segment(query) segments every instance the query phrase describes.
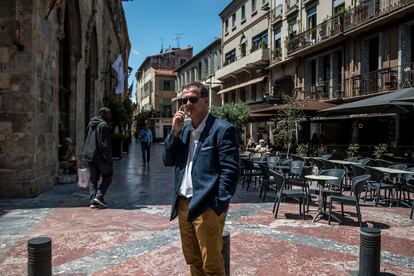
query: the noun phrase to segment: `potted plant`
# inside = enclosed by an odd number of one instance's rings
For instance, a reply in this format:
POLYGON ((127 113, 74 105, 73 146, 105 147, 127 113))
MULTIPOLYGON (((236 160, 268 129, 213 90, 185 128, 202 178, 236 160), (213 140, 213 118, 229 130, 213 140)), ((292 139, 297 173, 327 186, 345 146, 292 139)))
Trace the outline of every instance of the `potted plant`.
POLYGON ((273 53, 273 60, 280 60, 280 59, 282 55, 282 49, 280 48, 274 48, 273 53))
POLYGON ((299 106, 298 101, 292 97, 284 94, 283 99, 286 104, 286 108, 280 109, 278 113, 272 121, 274 131, 273 132, 274 137, 274 141, 280 141, 284 142, 287 146, 287 157, 289 154, 290 148, 295 138, 301 127, 298 121, 303 117, 303 113, 299 106))
POLYGON ((309 149, 309 144, 298 144, 297 149, 297 153, 298 155, 303 157, 308 155, 309 149))
POLYGON ((359 144, 351 144, 348 146, 347 153, 349 157, 354 157, 357 152, 358 152, 359 148, 359 144))
POLYGON ((112 117, 112 127, 113 133, 112 137, 113 157, 122 158, 122 144, 124 144, 124 150, 128 152, 127 148, 129 145, 128 141, 129 139, 128 135, 125 134, 129 131, 132 124, 133 116, 134 105, 129 98, 122 99, 117 96, 107 96, 103 99, 105 106, 111 109, 112 117), (118 130, 115 133, 114 130, 118 130))
POLYGON ((376 146, 374 146, 374 150, 373 154, 376 159, 381 159, 382 155, 387 151, 387 146, 388 148, 387 144, 382 143, 376 146))

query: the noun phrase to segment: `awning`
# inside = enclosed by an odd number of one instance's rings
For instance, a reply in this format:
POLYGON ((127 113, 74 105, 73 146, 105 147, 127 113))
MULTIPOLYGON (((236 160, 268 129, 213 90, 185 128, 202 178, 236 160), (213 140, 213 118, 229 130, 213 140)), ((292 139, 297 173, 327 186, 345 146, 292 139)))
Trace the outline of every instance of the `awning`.
POLYGON ((238 88, 244 87, 249 85, 263 81, 267 76, 261 76, 263 77, 256 78, 240 84, 236 85, 220 90, 217 94, 220 94, 228 92, 234 90, 238 88))
MULTIPOLYGON (((335 105, 331 103, 317 101, 309 100, 301 100, 303 101, 298 101, 299 107, 300 110, 312 112, 313 111, 317 111, 331 107, 334 107, 335 105)), ((282 109, 288 108, 290 106, 287 104, 278 104, 280 105, 276 105, 269 107, 265 108, 254 111, 254 113, 274 113, 282 109)))
POLYGON ((414 88, 408 88, 402 90, 378 96, 376 96, 353 102, 340 105, 319 111, 324 114, 328 114, 332 113, 336 114, 365 113, 405 113, 414 111, 414 106, 412 102, 400 101, 401 99, 410 98, 414 98, 414 88))

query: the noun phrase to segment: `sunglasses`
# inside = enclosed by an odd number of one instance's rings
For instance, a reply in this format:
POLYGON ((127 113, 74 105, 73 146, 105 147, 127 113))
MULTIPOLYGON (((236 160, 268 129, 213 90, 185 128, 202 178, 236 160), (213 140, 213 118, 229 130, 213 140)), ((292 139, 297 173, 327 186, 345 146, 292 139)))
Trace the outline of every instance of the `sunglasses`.
POLYGON ((189 101, 192 105, 193 104, 197 103, 200 97, 198 96, 190 96, 192 97, 181 98, 182 105, 183 104, 187 104, 189 101))

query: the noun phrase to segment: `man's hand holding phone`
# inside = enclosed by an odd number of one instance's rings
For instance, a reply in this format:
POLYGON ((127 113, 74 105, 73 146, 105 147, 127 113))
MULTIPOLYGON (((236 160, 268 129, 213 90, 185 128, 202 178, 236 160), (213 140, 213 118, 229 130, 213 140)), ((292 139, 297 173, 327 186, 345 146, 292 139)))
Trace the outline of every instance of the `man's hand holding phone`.
POLYGON ((172 125, 172 132, 177 136, 180 132, 184 124, 184 119, 186 114, 184 110, 184 106, 181 106, 177 112, 175 114, 173 118, 172 125))

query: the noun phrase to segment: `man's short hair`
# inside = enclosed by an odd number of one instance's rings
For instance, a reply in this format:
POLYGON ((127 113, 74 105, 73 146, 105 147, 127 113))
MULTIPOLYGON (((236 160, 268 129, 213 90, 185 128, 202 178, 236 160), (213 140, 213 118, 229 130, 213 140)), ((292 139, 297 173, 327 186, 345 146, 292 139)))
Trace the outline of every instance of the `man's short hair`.
POLYGON ((112 111, 107 107, 101 107, 100 110, 100 114, 110 112, 112 111))
POLYGON ((206 86, 199 82, 193 82, 184 86, 182 90, 191 88, 192 87, 197 87, 199 92, 200 96, 204 98, 209 96, 208 88, 206 86))

